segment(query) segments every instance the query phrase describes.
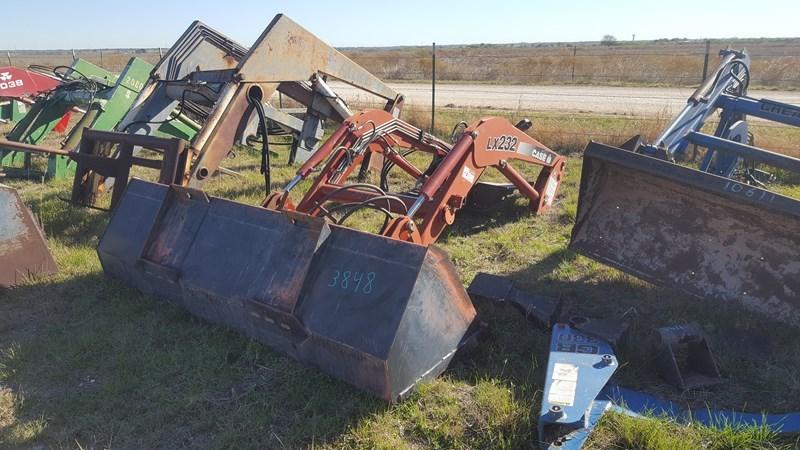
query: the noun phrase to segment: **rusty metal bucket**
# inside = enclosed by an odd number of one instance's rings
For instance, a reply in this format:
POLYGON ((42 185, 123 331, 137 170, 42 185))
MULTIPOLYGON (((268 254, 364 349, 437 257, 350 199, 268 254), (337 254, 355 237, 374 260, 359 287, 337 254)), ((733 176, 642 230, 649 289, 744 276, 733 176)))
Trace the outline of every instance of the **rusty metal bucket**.
POLYGON ((705 298, 738 302, 753 310, 765 313, 785 322, 800 324, 800 201, 729 179, 618 148, 592 142, 585 150, 577 216, 570 245, 573 250, 650 282, 675 288, 705 298))
POLYGON ((447 255, 436 247, 411 244, 326 223, 321 219, 295 213, 277 212, 213 197, 192 189, 133 180, 128 186, 97 248, 105 272, 146 293, 173 303, 210 322, 226 325, 386 400, 395 401, 404 397, 420 381, 437 376, 446 368, 457 349, 474 336, 476 313, 447 255))
POLYGON ((25 206, 16 190, 4 185, 0 184, 0 287, 8 287, 13 286, 35 275, 51 274, 56 272, 56 264, 47 246, 45 237, 29 209, 25 206))

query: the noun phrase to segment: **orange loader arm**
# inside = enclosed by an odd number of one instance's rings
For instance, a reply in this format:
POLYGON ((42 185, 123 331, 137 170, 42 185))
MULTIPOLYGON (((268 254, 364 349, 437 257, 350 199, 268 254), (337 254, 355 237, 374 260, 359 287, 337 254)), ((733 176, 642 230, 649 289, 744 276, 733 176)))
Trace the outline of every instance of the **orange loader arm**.
POLYGON ((457 212, 465 206, 467 196, 487 168, 494 167, 530 201, 530 210, 536 214, 544 212, 551 206, 563 175, 565 159, 502 118, 488 118, 480 120, 467 127, 456 143, 452 146, 380 110, 370 110, 355 115, 345 121, 331 137, 297 172, 295 177, 282 192, 273 193, 264 201, 264 206, 271 209, 295 210, 315 216, 327 214, 324 204, 332 202, 377 208, 394 215, 385 224, 380 234, 396 239, 427 245, 435 242, 445 227, 453 223, 457 212), (356 168, 365 163, 373 152, 378 154, 417 180, 419 195, 390 194, 377 187, 362 183, 345 184, 356 168), (318 169, 324 161, 324 166, 311 187, 295 208, 288 199, 288 192, 318 169), (434 163, 426 170, 420 170, 403 156, 403 150, 417 150, 433 155, 434 163), (542 170, 533 186, 511 166, 511 161, 541 166, 542 170))
POLYGON ((494 167, 506 177, 530 202, 530 210, 535 214, 546 212, 552 204, 563 176, 565 158, 551 150, 503 118, 486 118, 478 121, 467 128, 459 140, 430 177, 421 187, 419 196, 406 215, 393 220, 383 234, 390 237, 423 244, 434 243, 445 227, 453 223, 457 211, 464 207, 468 194, 488 167, 494 167), (515 161, 542 166, 542 170, 533 186, 517 171, 513 168, 509 161, 515 161), (413 219, 419 222, 418 227, 413 219), (421 217, 417 217, 418 210, 421 217))

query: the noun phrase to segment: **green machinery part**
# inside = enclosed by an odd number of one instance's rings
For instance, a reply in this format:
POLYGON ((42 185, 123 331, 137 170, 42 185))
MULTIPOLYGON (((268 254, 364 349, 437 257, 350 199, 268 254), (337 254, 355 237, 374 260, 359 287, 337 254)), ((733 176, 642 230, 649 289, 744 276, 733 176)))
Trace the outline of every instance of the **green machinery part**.
MULTIPOLYGON (((75 106, 82 106, 75 103, 76 99, 69 93, 61 90, 48 97, 41 99, 31 106, 27 114, 18 121, 16 125, 6 136, 7 140, 36 145, 41 144, 44 139, 49 136, 62 117, 75 106)), ((67 70, 62 72, 65 82, 87 79, 97 83, 100 88, 107 88, 113 86, 117 81, 118 75, 97 66, 88 61, 78 58, 67 70)), ((16 167, 23 165, 29 172, 30 168, 30 155, 12 150, 0 148, 0 164, 5 172, 9 173, 16 167)), ((56 176, 55 167, 59 164, 54 160, 48 162, 48 176, 56 176), (53 165, 53 172, 49 169, 53 165)))
POLYGON ((22 119, 26 114, 28 110, 28 106, 24 102, 17 100, 9 100, 4 102, 0 102, 0 121, 5 122, 15 123, 22 119))
POLYGON ((191 142, 199 130, 200 125, 187 119, 183 116, 179 116, 174 120, 172 120, 161 125, 156 132, 155 136, 168 138, 175 137, 191 142))
MULTIPOLYGON (((117 76, 83 60, 78 60, 71 67, 77 74, 73 73, 68 76, 74 79, 89 78, 101 87, 96 92, 61 90, 33 106, 30 111, 7 136, 9 140, 31 144, 40 144, 47 137, 64 114, 74 107, 79 107, 87 111, 72 129, 62 144, 62 148, 68 150, 76 149, 85 127, 103 131, 112 130, 130 108, 147 79, 153 66, 140 58, 131 58, 124 70, 117 76)), ((73 175, 75 166, 68 157, 57 155, 48 156, 47 168, 44 174, 46 178, 60 178, 73 175)), ((22 154, 7 150, 0 149, 0 163, 5 168, 22 163, 26 174, 31 172, 30 154, 22 154)))

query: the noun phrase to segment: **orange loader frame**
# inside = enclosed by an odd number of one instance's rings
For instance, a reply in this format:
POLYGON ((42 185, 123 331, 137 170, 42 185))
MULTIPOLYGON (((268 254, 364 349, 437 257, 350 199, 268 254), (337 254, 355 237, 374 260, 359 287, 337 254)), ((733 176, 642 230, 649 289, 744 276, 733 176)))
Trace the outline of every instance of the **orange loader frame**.
MULTIPOLYGON (((453 223, 457 212, 465 206, 467 197, 487 168, 494 167, 529 200, 531 213, 538 214, 547 211, 553 202, 563 175, 565 159, 524 132, 522 122, 516 127, 503 118, 484 118, 466 127, 453 146, 381 110, 368 110, 348 118, 304 165, 298 169, 296 175, 282 191, 270 194, 262 205, 270 209, 296 211, 314 216, 326 216, 338 207, 325 208, 330 201, 356 209, 364 207, 382 211, 388 216, 379 234, 399 240, 426 245, 434 243, 445 228, 453 223), (417 180, 418 191, 410 194, 390 194, 376 186, 362 183, 346 184, 355 169, 361 167, 361 176, 365 173, 373 154, 382 155, 386 164, 393 164, 417 180), (327 161, 311 187, 295 207, 287 195, 299 182, 307 178, 327 161), (423 172, 403 156, 410 150, 427 152, 434 157, 431 166, 423 172), (542 170, 532 186, 511 164, 512 160, 540 166, 542 170)), ((348 211, 339 223, 349 216, 348 211)))

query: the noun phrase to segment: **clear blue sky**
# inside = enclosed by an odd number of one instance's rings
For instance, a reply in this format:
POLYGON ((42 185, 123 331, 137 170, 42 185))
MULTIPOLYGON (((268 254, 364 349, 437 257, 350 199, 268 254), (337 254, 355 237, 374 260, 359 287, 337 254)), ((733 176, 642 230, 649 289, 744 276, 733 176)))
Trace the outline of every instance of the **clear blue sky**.
POLYGON ((199 19, 248 47, 276 13, 283 12, 334 46, 372 46, 429 44, 432 40, 442 44, 574 41, 598 40, 607 33, 627 41, 635 32, 637 40, 662 38, 797 37, 800 6, 796 1, 780 0, 745 1, 735 0, 663 0, 656 2, 640 0, 573 0, 569 1, 509 0, 460 1, 402 0, 396 2, 339 0, 314 1, 310 0, 277 1, 239 0, 216 1, 155 0, 111 1, 2 0, 2 35, 0 49, 47 49, 145 47, 168 47, 194 19, 199 19))

